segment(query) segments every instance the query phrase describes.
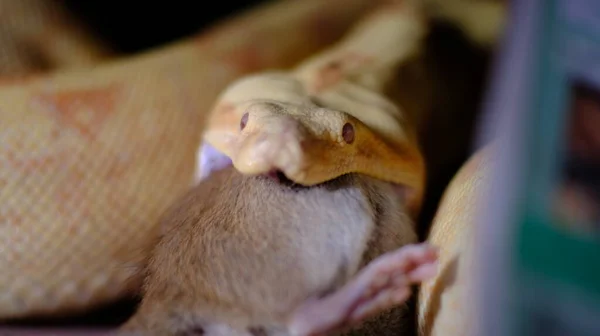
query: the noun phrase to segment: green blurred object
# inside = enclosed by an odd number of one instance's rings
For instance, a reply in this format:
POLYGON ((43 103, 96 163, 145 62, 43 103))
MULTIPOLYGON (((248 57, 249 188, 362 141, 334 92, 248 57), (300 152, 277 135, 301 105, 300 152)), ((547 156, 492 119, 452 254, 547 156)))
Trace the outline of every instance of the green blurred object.
POLYGON ((531 0, 514 2, 512 34, 507 35, 504 58, 501 62, 497 76, 503 76, 493 88, 491 114, 499 115, 501 136, 500 165, 494 168, 498 176, 490 194, 486 220, 483 216, 481 244, 493 244, 480 260, 483 265, 480 304, 482 308, 481 326, 477 335, 554 336, 600 336, 600 0, 531 0), (494 205, 503 210, 491 210, 494 205), (491 295, 494 290, 502 291, 491 295))
MULTIPOLYGON (((592 90, 600 92, 600 2, 592 0, 549 0, 541 7, 536 52, 535 69, 533 75, 533 97, 530 107, 530 125, 538 125, 531 128, 528 150, 530 157, 525 174, 528 186, 523 211, 517 232, 516 266, 515 279, 519 285, 515 287, 516 303, 516 335, 600 335, 600 252, 599 225, 597 216, 575 216, 568 212, 561 216, 562 208, 571 202, 578 203, 570 193, 563 197, 559 194, 565 185, 578 183, 586 187, 597 187, 590 181, 598 178, 600 171, 591 172, 594 176, 578 176, 578 181, 568 176, 570 162, 580 165, 600 161, 598 156, 593 157, 593 150, 582 150, 591 153, 590 157, 580 157, 582 149, 574 148, 570 134, 586 132, 572 122, 577 119, 575 115, 582 112, 572 108, 577 97, 572 87, 582 81, 592 90), (576 155, 580 160, 571 160, 576 155)), ((592 207, 600 208, 600 201, 591 198, 592 207)), ((593 127, 600 133, 600 123, 593 127)), ((595 107, 595 112, 600 114, 600 108, 595 107)), ((578 209, 584 205, 574 204, 578 209)))

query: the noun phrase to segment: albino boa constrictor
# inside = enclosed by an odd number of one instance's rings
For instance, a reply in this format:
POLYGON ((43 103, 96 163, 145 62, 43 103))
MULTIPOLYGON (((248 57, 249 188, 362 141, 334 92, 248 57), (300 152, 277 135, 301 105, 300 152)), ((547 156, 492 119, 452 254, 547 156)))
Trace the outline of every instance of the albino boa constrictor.
POLYGON ((474 335, 475 330, 474 321, 477 315, 472 311, 474 300, 472 293, 474 284, 471 278, 474 262, 473 258, 475 221, 478 203, 482 198, 490 176, 494 158, 492 145, 488 145, 477 152, 464 164, 449 185, 444 195, 432 224, 427 241, 440 248, 439 255, 439 269, 436 277, 421 284, 418 296, 418 308, 417 312, 418 320, 419 336, 455 336, 474 335))
POLYGON ((143 55, 101 65, 95 69, 60 73, 38 78, 5 80, 0 89, 0 187, 1 212, 0 236, 2 247, 0 286, 0 318, 22 317, 38 313, 54 313, 89 307, 120 297, 136 288, 138 279, 130 266, 156 233, 156 218, 167 205, 187 187, 192 176, 193 162, 205 113, 224 86, 242 74, 266 68, 286 68, 336 40, 365 9, 375 5, 372 1, 290 1, 266 6, 229 22, 201 37, 143 55), (324 26, 331 35, 321 33, 324 26))
POLYGON ((156 235, 158 217, 173 200, 188 188, 193 175, 196 148, 199 142, 205 114, 219 92, 231 81, 242 74, 268 67, 283 68, 294 64, 336 40, 373 2, 369 0, 291 0, 272 3, 241 15, 199 36, 141 55, 108 62, 90 69, 79 68, 37 77, 4 78, 0 87, 0 286, 0 318, 15 318, 47 313, 62 313, 90 307, 116 299, 135 290, 140 280, 136 270, 138 256, 156 235))

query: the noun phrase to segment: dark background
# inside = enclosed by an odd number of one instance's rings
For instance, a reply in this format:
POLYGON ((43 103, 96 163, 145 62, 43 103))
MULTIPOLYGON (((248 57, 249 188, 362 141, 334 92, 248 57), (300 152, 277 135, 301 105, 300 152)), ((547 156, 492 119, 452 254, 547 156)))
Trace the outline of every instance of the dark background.
POLYGON ((267 2, 267 0, 220 0, 214 1, 182 0, 139 1, 107 0, 62 0, 66 7, 86 24, 117 51, 124 53, 133 53, 143 51, 193 34, 222 19, 258 4, 267 2))

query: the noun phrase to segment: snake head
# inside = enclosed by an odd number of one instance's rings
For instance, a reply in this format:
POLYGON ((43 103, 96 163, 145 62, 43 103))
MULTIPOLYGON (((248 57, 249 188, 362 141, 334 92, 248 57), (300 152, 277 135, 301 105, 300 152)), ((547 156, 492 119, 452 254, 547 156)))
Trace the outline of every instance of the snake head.
POLYGON ((308 186, 322 183, 348 173, 360 173, 397 184, 407 191, 407 202, 419 204, 423 183, 423 165, 419 150, 409 139, 396 118, 380 106, 390 107, 377 100, 378 96, 352 89, 320 96, 313 96, 307 93, 302 83, 287 74, 271 73, 251 76, 236 82, 225 91, 216 104, 203 139, 229 158, 236 169, 245 175, 261 175, 276 174, 281 175, 295 183, 308 186))

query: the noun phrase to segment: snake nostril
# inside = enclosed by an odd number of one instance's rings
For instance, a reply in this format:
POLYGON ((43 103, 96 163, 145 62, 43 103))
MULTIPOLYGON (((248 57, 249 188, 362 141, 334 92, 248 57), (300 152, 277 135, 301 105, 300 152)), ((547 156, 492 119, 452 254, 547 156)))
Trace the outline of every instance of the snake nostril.
POLYGON ((248 121, 249 115, 249 114, 247 111, 242 117, 240 121, 240 130, 243 130, 246 126, 248 121))

